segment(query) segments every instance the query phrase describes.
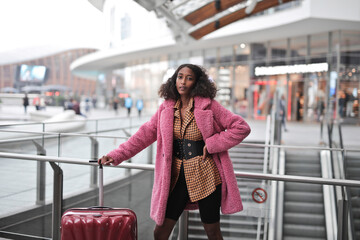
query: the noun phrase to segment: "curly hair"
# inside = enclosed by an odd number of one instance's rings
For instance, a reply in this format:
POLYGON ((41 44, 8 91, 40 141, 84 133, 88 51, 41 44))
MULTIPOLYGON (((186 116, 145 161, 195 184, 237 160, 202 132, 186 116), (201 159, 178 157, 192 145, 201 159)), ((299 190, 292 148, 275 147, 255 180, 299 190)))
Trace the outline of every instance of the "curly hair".
POLYGON ((198 96, 213 99, 215 98, 217 91, 216 86, 214 82, 210 80, 204 68, 200 66, 192 64, 181 64, 174 73, 166 82, 162 84, 159 90, 159 96, 164 98, 166 100, 171 99, 176 100, 180 98, 180 95, 177 90, 176 85, 176 81, 178 73, 182 68, 186 67, 192 70, 195 75, 196 80, 195 85, 192 90, 190 96, 193 97, 198 96))

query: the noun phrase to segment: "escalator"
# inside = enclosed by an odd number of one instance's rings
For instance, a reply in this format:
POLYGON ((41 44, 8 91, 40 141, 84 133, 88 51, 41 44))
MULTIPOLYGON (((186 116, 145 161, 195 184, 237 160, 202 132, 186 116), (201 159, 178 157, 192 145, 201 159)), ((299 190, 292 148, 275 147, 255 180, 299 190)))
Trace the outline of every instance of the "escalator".
MULTIPOLYGON (((343 151, 333 155, 335 156, 334 159, 338 161, 339 169, 339 178, 351 180, 355 180, 360 181, 360 156, 359 151, 356 147, 351 150, 344 142, 343 135, 342 124, 335 121, 328 123, 329 139, 329 143, 330 147, 343 149, 343 151)), ((344 202, 347 204, 348 212, 347 211, 348 219, 342 221, 347 221, 348 226, 343 226, 348 229, 343 232, 349 233, 344 236, 354 240, 360 239, 360 189, 353 187, 346 187, 342 193, 342 198, 347 200, 344 202)))
MULTIPOLYGON (((221 228, 224 239, 229 240, 241 239, 248 240, 252 240, 260 238, 263 239, 264 229, 264 225, 263 218, 254 217, 250 216, 246 216, 242 213, 236 213, 238 214, 226 215, 221 215, 221 228)), ((246 171, 256 173, 263 173, 264 157, 264 147, 256 147, 241 145, 239 145, 229 150, 229 154, 232 161, 235 171, 246 171)), ((202 225, 198 211, 189 211, 188 239, 208 239, 202 225)), ((237 179, 243 203, 250 201, 251 196, 249 194, 249 186, 256 184, 261 186, 261 180, 249 179, 237 179)), ((242 142, 248 144, 264 144, 264 142, 242 142)))
MULTIPOLYGON (((351 205, 352 217, 353 226, 354 234, 354 239, 360 239, 360 189, 358 188, 349 188, 351 205)), ((346 163, 347 179, 356 180, 360 180, 360 160, 359 153, 357 152, 349 152, 346 156, 346 163)))
MULTIPOLYGON (((290 182, 285 182, 284 193, 283 231, 283 240, 295 240, 299 239, 310 240, 315 240, 326 239, 326 230, 323 194, 322 185, 290 182)), ((319 153, 315 152, 306 152, 302 151, 296 152, 292 151, 286 154, 285 171, 285 175, 292 175, 312 177, 321 177, 321 166, 319 153)))

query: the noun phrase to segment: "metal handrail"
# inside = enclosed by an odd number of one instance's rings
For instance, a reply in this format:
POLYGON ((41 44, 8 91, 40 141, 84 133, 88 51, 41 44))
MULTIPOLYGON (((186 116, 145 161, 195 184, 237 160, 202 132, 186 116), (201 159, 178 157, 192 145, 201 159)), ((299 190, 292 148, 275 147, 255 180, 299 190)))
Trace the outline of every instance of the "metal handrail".
MULTIPOLYGON (((261 147, 261 148, 266 147, 274 148, 287 149, 296 149, 317 150, 322 150, 348 152, 360 152, 360 149, 345 148, 335 148, 323 147, 303 146, 287 145, 265 144, 264 144, 242 143, 240 145, 244 146, 261 147)), ((68 136, 87 137, 91 136, 101 138, 109 138, 128 139, 128 137, 120 137, 104 135, 93 134, 79 133, 68 133, 50 132, 28 131, 12 130, 8 130, 0 129, 0 132, 5 132, 24 133, 31 134, 56 135, 57 138, 59 135, 64 136, 68 136)), ((10 138, 9 140, 5 140, 1 141, 0 139, 0 143, 6 143, 12 140, 10 138)), ((117 130, 122 130, 127 128, 120 128, 117 130)), ((28 138, 24 139, 21 140, 32 140, 28 138)), ((132 126, 135 127, 137 126, 132 126)))
MULTIPOLYGON (((235 171, 236 177, 245 178, 266 180, 285 181, 318 184, 337 185, 341 186, 360 187, 360 181, 353 180, 337 179, 326 179, 315 177, 309 177, 290 175, 269 174, 244 172, 240 171, 235 171)), ((21 154, 0 152, 0 157, 5 158, 9 158, 23 160, 33 160, 38 161, 49 162, 53 164, 58 163, 76 164, 85 165, 97 166, 97 163, 89 163, 88 160, 81 160, 78 158, 52 157, 26 154, 21 154)), ((149 170, 154 170, 155 166, 154 164, 149 164, 125 163, 125 162, 117 166, 104 166, 107 167, 112 167, 132 169, 149 170)), ((62 193, 55 193, 55 191, 53 195, 54 199, 53 214, 54 214, 54 210, 57 214, 56 217, 57 221, 52 221, 57 223, 60 217, 58 209, 61 202, 58 198, 55 202, 55 196, 62 196, 62 193)), ((58 226, 53 226, 53 229, 57 229, 57 232, 53 233, 53 239, 58 239, 59 233, 58 226)), ((61 191, 59 186, 59 188, 53 188, 56 190, 61 191)), ((54 184, 62 185, 57 183, 54 182, 54 184)), ((55 180, 55 172, 54 174, 54 178, 55 180)))
MULTIPOLYGON (((327 240, 335 240, 337 235, 338 228, 336 219, 337 219, 335 192, 334 186, 322 185, 323 195, 323 200, 325 212, 325 221, 327 240)), ((325 150, 320 152, 320 156, 321 170, 322 176, 328 178, 333 178, 333 172, 335 172, 332 166, 331 161, 330 152, 325 150)))
MULTIPOLYGON (((89 122, 93 122, 104 120, 104 121, 109 120, 123 120, 123 119, 127 120, 133 118, 139 118, 137 117, 132 116, 130 117, 112 117, 100 118, 82 119, 78 119, 68 120, 49 122, 36 122, 18 123, 14 123, 3 125, 0 126, 4 126, 8 127, 13 126, 18 126, 35 125, 54 124, 65 123, 82 122, 84 121, 89 122)), ((146 119, 147 115, 145 115, 141 117, 146 119)), ((149 117, 151 116, 150 114, 149 117)))
MULTIPOLYGON (((333 185, 353 187, 360 187, 360 181, 356 180, 338 179, 328 179, 316 177, 309 177, 293 175, 266 174, 262 173, 255 173, 240 171, 234 171, 236 176, 242 178, 259 179, 266 180, 285 181, 307 183, 318 184, 333 185)), ((98 165, 95 163, 89 163, 87 159, 79 160, 79 158, 57 157, 41 156, 37 155, 12 153, 0 152, 0 157, 17 159, 22 160, 30 160, 52 162, 72 164, 89 165, 94 166, 98 165)), ((150 164, 128 163, 124 162, 119 165, 115 166, 104 166, 107 167, 111 167, 132 169, 147 170, 154 170, 155 166, 154 164, 150 164)))
MULTIPOLYGON (((338 221, 340 221, 348 227, 347 231, 340 232, 339 235, 345 239, 352 240, 355 235, 354 224, 353 214, 351 210, 352 208, 352 204, 349 200, 351 197, 350 190, 345 187, 339 188, 339 186, 336 190, 338 201, 339 203, 343 204, 344 208, 343 213, 342 211, 343 217, 338 217, 338 221)), ((346 151, 342 151, 337 153, 337 155, 333 155, 332 161, 337 163, 337 178, 342 179, 347 179, 346 156, 346 151)), ((338 146, 343 147, 343 142, 342 131, 340 122, 336 121, 332 121, 331 136, 331 140, 332 146, 338 146), (336 140, 333 135, 335 130, 338 134, 336 140)))

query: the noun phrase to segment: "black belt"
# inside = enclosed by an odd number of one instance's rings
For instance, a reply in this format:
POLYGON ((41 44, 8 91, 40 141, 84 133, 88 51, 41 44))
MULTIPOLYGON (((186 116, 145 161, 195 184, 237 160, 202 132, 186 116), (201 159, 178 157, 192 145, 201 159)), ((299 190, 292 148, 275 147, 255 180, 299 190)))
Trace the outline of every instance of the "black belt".
POLYGON ((184 139, 177 139, 173 141, 173 152, 175 156, 176 157, 180 159, 187 159, 185 160, 201 155, 203 155, 203 148, 205 144, 203 140, 199 141, 195 141, 184 139))

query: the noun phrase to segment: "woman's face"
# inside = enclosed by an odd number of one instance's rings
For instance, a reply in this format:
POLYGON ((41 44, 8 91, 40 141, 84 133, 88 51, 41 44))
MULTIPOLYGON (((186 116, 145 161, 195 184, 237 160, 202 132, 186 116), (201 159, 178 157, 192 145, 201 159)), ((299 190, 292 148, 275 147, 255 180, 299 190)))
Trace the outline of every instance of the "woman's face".
POLYGON ((191 69, 187 67, 183 67, 183 68, 179 70, 178 75, 177 73, 176 86, 177 90, 181 97, 189 97, 192 89, 194 86, 196 82, 195 75, 191 69))

